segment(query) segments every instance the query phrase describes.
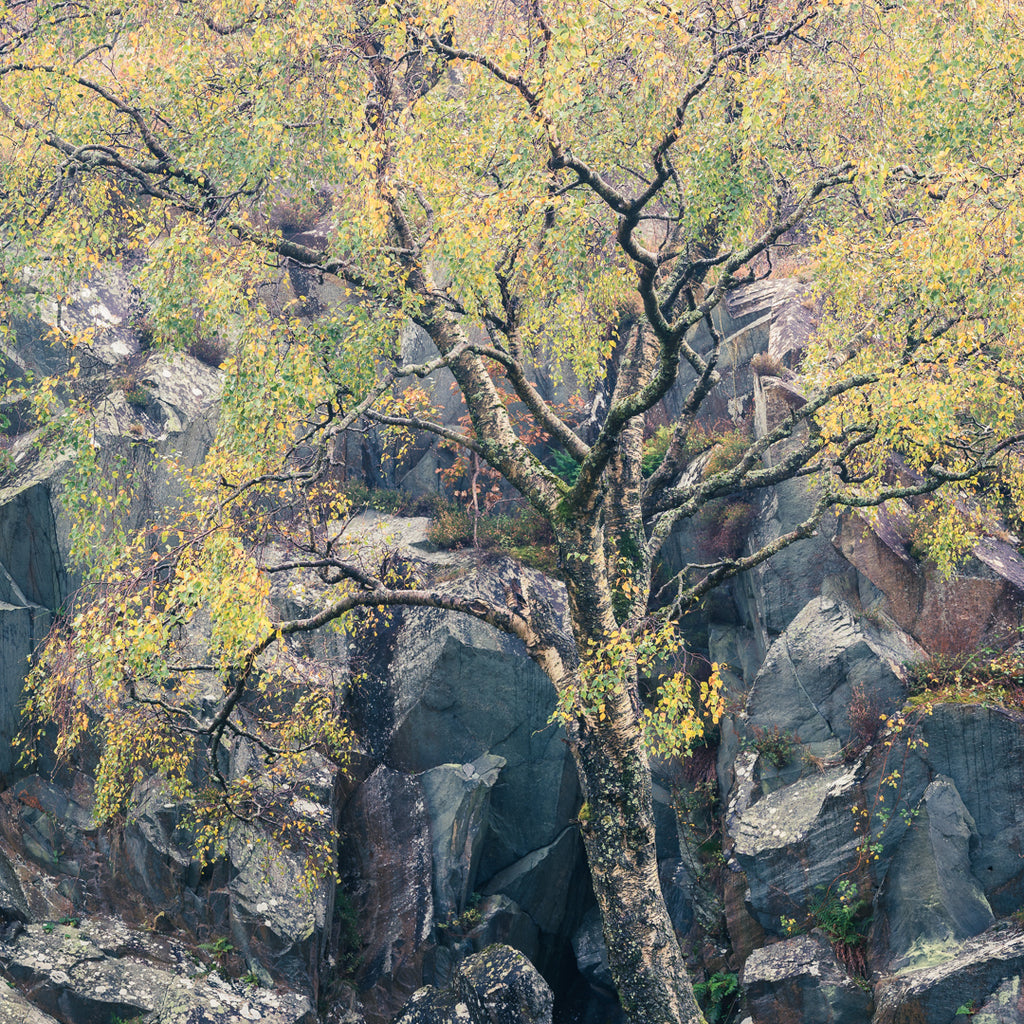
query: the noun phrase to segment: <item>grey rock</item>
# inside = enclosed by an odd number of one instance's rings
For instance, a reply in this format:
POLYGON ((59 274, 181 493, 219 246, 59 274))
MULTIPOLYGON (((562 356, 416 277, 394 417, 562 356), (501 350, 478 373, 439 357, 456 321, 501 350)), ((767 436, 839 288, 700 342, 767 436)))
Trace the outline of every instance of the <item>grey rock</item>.
POLYGON ((59 1024, 55 1018, 44 1013, 25 999, 16 989, 8 987, 0 980, 0 1024, 59 1024))
POLYGON ((805 606, 771 647, 751 687, 746 709, 750 725, 766 730, 777 728, 794 735, 818 753, 828 752, 851 741, 850 709, 855 694, 860 694, 870 708, 874 723, 880 713, 890 713, 903 702, 904 688, 901 679, 904 663, 921 655, 916 643, 896 628, 883 631, 868 621, 858 619, 849 605, 834 599, 819 596, 805 606))
MULTIPOLYGON (((233 831, 223 856, 210 864, 204 874, 192 853, 192 835, 180 827, 185 809, 168 797, 158 778, 139 786, 125 826, 118 877, 143 897, 147 906, 161 910, 172 921, 202 935, 226 936, 245 960, 258 963, 275 978, 298 990, 317 990, 317 968, 331 923, 334 899, 333 884, 308 885, 303 857, 282 847, 270 834, 247 826, 233 831)), ((326 837, 335 820, 334 797, 335 770, 325 763, 312 766, 300 786, 305 795, 294 804, 311 831, 311 838, 326 837)))
POLYGON ((504 758, 485 753, 473 762, 457 765, 441 765, 423 773, 420 777, 433 840, 433 868, 435 915, 442 921, 460 915, 475 884, 480 852, 486 831, 491 791, 505 762, 504 758))
MULTIPOLYGON (((39 643, 44 639, 50 628, 53 619, 49 610, 25 601, 14 604, 0 597, 0 779, 13 777, 18 771, 18 752, 14 740, 23 725, 19 709, 21 694, 28 665, 39 643)), ((0 584, 7 573, 0 563, 0 584)))
POLYGON ((315 1024, 315 1014, 308 998, 299 994, 240 985, 226 980, 215 973, 207 974, 183 944, 132 931, 118 922, 91 920, 78 928, 62 925, 29 925, 11 942, 0 943, 0 965, 39 1010, 69 1024, 92 1024, 118 1017, 127 1020, 143 1014, 154 1024, 236 1024, 240 1021, 259 1021, 263 1024, 315 1024))
POLYGON ((994 1019, 1017 1022, 1021 1019, 1019 1007, 1008 1006, 1003 1002, 1011 991, 1020 991, 1020 979, 1024 970, 1024 936, 1018 932, 990 933, 967 940, 953 955, 941 963, 917 970, 908 970, 882 980, 876 987, 876 1009, 872 1024, 900 1024, 904 1021, 923 1021, 927 1024, 952 1024, 964 1018, 956 1012, 963 1007, 982 1007, 988 1004, 991 1015, 1001 1003, 1000 1014, 994 1019))
POLYGON ((971 1024, 1020 1024, 1024 1017, 1024 986, 1019 974, 1003 980, 997 988, 986 997, 980 1007, 975 1007, 975 1011, 970 1018, 971 1024))
POLYGON ((578 969, 590 984, 609 991, 614 991, 614 983, 609 965, 599 909, 595 905, 587 913, 573 935, 572 944, 578 969))
POLYGON ((1024 755, 1018 715, 1006 709, 981 705, 949 704, 935 706, 934 713, 911 721, 889 748, 880 744, 872 753, 870 771, 864 782, 865 795, 872 812, 872 828, 883 848, 874 868, 878 882, 883 883, 888 865, 908 829, 903 812, 917 806, 931 782, 940 775, 951 780, 977 830, 969 846, 970 869, 996 916, 1005 917, 1024 904, 1024 864, 1018 852, 1024 848, 1024 806, 1019 797, 1024 788, 1024 755), (879 817, 889 818, 886 828, 880 828, 879 817), (892 780, 892 769, 899 771, 898 779, 892 780))
POLYGON ((30 912, 26 898, 16 872, 4 851, 0 848, 0 927, 9 922, 16 921, 25 922, 30 920, 30 912))
MULTIPOLYGON (((418 773, 443 764, 472 762, 486 752, 503 758, 507 762, 491 792, 488 831, 482 851, 478 877, 484 881, 531 852, 552 843, 575 814, 580 799, 575 770, 561 731, 548 722, 556 698, 550 681, 530 658, 521 642, 467 616, 430 609, 408 609, 394 616, 393 625, 376 639, 366 638, 371 654, 370 678, 352 693, 357 721, 370 751, 395 769, 418 773)), ((518 589, 529 594, 535 606, 554 608, 554 624, 569 636, 562 585, 507 560, 469 571, 458 582, 461 595, 476 593, 503 606, 518 589)))
POLYGON ((522 954, 506 946, 494 945, 466 959, 459 967, 454 983, 448 989, 439 989, 429 986, 419 990, 412 997, 394 1024, 551 1024, 553 998, 550 990, 538 972, 522 954))
POLYGON ((757 801, 730 824, 735 843, 733 854, 746 874, 750 888, 750 901, 753 914, 764 929, 777 932, 781 915, 793 916, 795 908, 808 903, 820 886, 826 886, 850 870, 857 863, 860 838, 851 809, 861 790, 858 765, 836 767, 810 775, 757 801))
POLYGON ((659 878, 662 891, 674 930, 680 935, 685 935, 693 924, 695 917, 695 907, 701 896, 700 889, 703 882, 683 859, 672 858, 659 862, 659 878))
POLYGON ((569 827, 552 843, 527 855, 494 876, 485 884, 484 891, 490 894, 503 894, 516 902, 530 917, 544 933, 553 936, 571 932, 575 927, 577 912, 585 897, 586 881, 579 869, 582 854, 579 834, 575 827, 569 827))
POLYGON ((339 865, 343 887, 354 907, 363 949, 356 980, 369 1024, 389 1020, 423 982, 424 960, 434 924, 432 889, 432 836, 420 779, 381 766, 361 785, 342 812, 341 829, 345 839, 339 865))
POLYGON ((951 781, 941 777, 928 786, 914 820, 903 839, 887 873, 885 883, 876 903, 876 914, 884 923, 876 932, 891 957, 890 970, 921 967, 944 960, 960 941, 983 932, 994 920, 991 908, 971 869, 969 852, 972 841, 976 842, 975 824, 951 781))
POLYGON ((855 982, 838 962, 827 940, 817 934, 790 939, 755 951, 746 960, 741 980, 754 1024, 784 1024, 795 1020, 817 1024, 864 1024, 868 1019, 872 1002, 870 992, 855 982))
POLYGON ((453 926, 443 930, 438 939, 446 944, 434 950, 432 971, 425 975, 433 985, 441 987, 452 984, 459 964, 468 956, 495 944, 507 945, 517 950, 533 963, 538 963, 542 954, 541 934, 536 924, 513 900, 502 894, 484 896, 476 907, 473 920, 459 920, 453 926))
MULTIPOLYGON (((64 464, 60 459, 57 464, 35 464, 29 472, 19 475, 15 482, 0 488, 0 558, 3 595, 1 599, 18 607, 40 607, 55 611, 69 594, 58 532, 51 501, 51 483, 64 464)), ((37 640, 44 634, 38 632, 34 635, 37 640)))
POLYGON ((455 990, 462 996, 469 1008, 472 1017, 484 1024, 550 1024, 553 1004, 552 993, 536 969, 521 953, 506 946, 496 944, 467 959, 460 968, 455 990))

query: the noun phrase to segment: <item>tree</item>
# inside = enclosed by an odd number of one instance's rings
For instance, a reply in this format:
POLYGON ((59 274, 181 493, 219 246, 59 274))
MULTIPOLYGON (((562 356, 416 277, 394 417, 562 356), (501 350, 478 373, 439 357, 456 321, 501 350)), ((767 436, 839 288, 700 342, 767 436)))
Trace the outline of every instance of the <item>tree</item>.
MULTIPOLYGON (((582 830, 614 976, 625 1009, 637 1024, 701 1019, 658 883, 645 732, 666 750, 682 750, 700 729, 699 695, 684 677, 668 679, 653 710, 641 706, 637 680, 676 639, 672 623, 719 584, 813 533, 826 511, 925 495, 929 549, 947 570, 1001 501, 1022 505, 1021 173, 1016 112, 1024 57, 1019 14, 1011 6, 783 0, 465 4, 278 4, 272 0, 83 6, 58 0, 5 7, 1 75, 5 281, 57 298, 110 260, 134 264, 157 344, 173 347, 219 337, 232 346, 218 443, 190 483, 191 503, 167 532, 117 542, 93 569, 98 587, 51 643, 29 695, 29 712, 60 725, 60 750, 69 751, 87 729, 100 737, 99 810, 121 807, 143 769, 157 768, 213 821, 276 814, 259 782, 225 777, 216 754, 222 742, 243 736, 258 746, 281 781, 317 743, 344 748, 333 688, 310 683, 294 713, 256 717, 246 702, 289 684, 289 667, 267 662, 287 636, 336 623, 355 609, 424 604, 474 615, 518 637, 553 682, 588 810, 582 830), (346 511, 330 471, 332 446, 344 430, 364 421, 394 431, 431 433, 466 450, 515 488, 554 531, 573 626, 571 641, 529 590, 500 603, 423 587, 399 571, 356 564, 325 526, 346 511), (802 372, 807 402, 736 454, 690 474, 698 413, 718 384, 722 340, 711 314, 734 288, 770 275, 788 252, 813 276, 825 312, 802 372), (712 502, 797 478, 812 480, 818 497, 812 516, 766 547, 683 570, 660 601, 652 592, 652 569, 670 532, 712 502), (349 302, 318 318, 273 309, 260 290, 269 263, 332 277, 347 289, 349 302), (265 608, 270 576, 316 570, 334 589, 319 614, 275 623, 265 608), (604 380, 608 404, 586 432, 561 415, 533 382, 543 364, 585 387, 604 380), (454 375, 470 420, 464 431, 435 420, 403 387, 444 367, 454 375), (214 622, 207 671, 221 682, 214 709, 198 710, 205 677, 180 658, 179 630, 204 606, 214 622), (660 465, 643 475, 645 416, 679 380, 689 390, 660 465), (515 429, 522 414, 579 466, 571 485, 553 471, 515 429), (271 214, 287 205, 297 221, 330 212, 330 234, 284 237, 271 214), (410 322, 427 333, 438 354, 420 365, 403 363, 400 336, 410 322), (188 767, 200 746, 207 749, 212 790, 194 784, 188 767), (268 562, 267 539, 286 542, 287 555, 268 562), (694 347, 699 324, 710 333, 710 349, 694 347)), ((49 430, 89 463, 88 401, 76 388, 74 362, 66 381, 34 383, 40 416, 62 405, 49 430)), ((66 339, 83 360, 90 339, 66 339)))

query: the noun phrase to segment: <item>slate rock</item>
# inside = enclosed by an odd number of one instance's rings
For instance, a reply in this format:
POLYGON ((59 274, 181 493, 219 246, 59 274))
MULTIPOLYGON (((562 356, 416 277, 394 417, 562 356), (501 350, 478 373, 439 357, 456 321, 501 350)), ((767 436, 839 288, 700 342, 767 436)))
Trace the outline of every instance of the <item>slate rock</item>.
MULTIPOLYGON (((208 866, 204 873, 192 852, 192 836, 180 827, 185 808, 169 798, 159 778, 151 778, 137 788, 123 833, 122 854, 117 863, 117 878, 141 896, 148 906, 164 912, 170 921, 199 934, 227 936, 243 959, 254 962, 296 990, 317 991, 317 972, 333 911, 334 886, 324 883, 311 887, 304 882, 304 858, 282 847, 269 833, 247 826, 233 831, 223 855, 208 866)), ((318 834, 325 837, 335 821, 334 788, 336 769, 327 762, 312 765, 303 780, 296 780, 305 796, 295 802, 314 840, 318 834)))
POLYGON ((1024 559, 1011 544, 992 538, 984 538, 954 576, 945 580, 940 574, 929 571, 911 556, 912 512, 907 503, 890 503, 870 522, 854 513, 842 516, 833 542, 847 559, 884 594, 887 609, 897 623, 929 650, 969 650, 983 645, 987 638, 1002 638, 1020 626, 1022 597, 1024 593, 1024 559))
POLYGON ((44 1013, 25 999, 16 989, 9 988, 0 980, 0 1024, 59 1024, 56 1018, 44 1013))
POLYGON ((439 941, 445 943, 433 951, 431 969, 425 972, 425 978, 438 987, 448 986, 453 982, 458 965, 470 955, 496 944, 506 945, 522 953, 532 963, 538 963, 542 958, 541 934, 535 922, 512 900, 503 894, 484 896, 475 908, 472 920, 458 920, 451 926, 439 931, 439 941))
POLYGON ((876 953, 887 951, 891 959, 889 970, 926 966, 943 960, 960 941, 985 931, 994 921, 992 909, 971 869, 969 852, 972 840, 976 842, 976 826, 951 780, 941 777, 927 787, 916 816, 897 850, 876 903, 876 917, 884 923, 876 931, 876 953))
POLYGON ((343 811, 340 826, 345 840, 339 864, 343 887, 354 908, 362 945, 361 962, 356 979, 367 1021, 373 1024, 389 1020, 423 982, 424 960, 435 922, 432 894, 432 839, 422 786, 419 779, 380 765, 358 789, 343 811))
MULTIPOLYGON (((922 716, 894 737, 891 749, 880 744, 871 754, 870 771, 864 782, 865 796, 875 815, 881 809, 891 817, 888 825, 880 834, 883 851, 874 866, 876 879, 881 884, 890 861, 908 828, 900 811, 916 807, 931 782, 939 776, 950 779, 975 825, 976 837, 969 845, 970 869, 997 918, 1007 916, 1024 904, 1024 862, 1019 854, 1024 847, 1024 804, 1019 797, 1024 790, 1024 753, 1020 714, 1010 709, 973 704, 946 704, 936 706, 932 714, 922 716), (894 767, 900 772, 895 788, 885 783, 894 767)), ((877 830, 877 815, 872 824, 877 830)))
MULTIPOLYGON (((1024 971, 1024 934, 1015 931, 991 931, 967 940, 947 959, 938 964, 884 978, 875 986, 876 1010, 872 1024, 953 1024, 966 1018, 957 1012, 963 1007, 982 1007, 989 1003, 989 1013, 1014 991, 1020 993, 1020 980, 1024 971)), ((1023 1019, 1017 1007, 1003 1003, 1001 1016, 994 1019, 1017 1022, 1023 1019)))
POLYGON ((741 981, 754 1024, 789 1024, 792 1020, 818 1024, 863 1024, 868 1020, 872 1001, 870 992, 851 977, 838 962, 828 941, 818 933, 786 940, 752 952, 744 966, 741 981))
POLYGON ((25 895, 14 868, 4 851, 0 848, 0 925, 13 921, 25 922, 30 920, 30 913, 25 895))
POLYGON ((981 1004, 970 1017, 971 1024, 1020 1024, 1024 1019, 1024 985, 1020 976, 1016 975, 1002 981, 997 988, 985 998, 981 1004))
POLYGON ((874 721, 882 713, 891 713, 904 700, 903 664, 920 656, 921 652, 910 638, 895 628, 884 631, 855 615, 849 605, 832 598, 817 597, 806 605, 771 647, 753 682, 746 706, 749 726, 767 730, 777 728, 822 751, 847 744, 851 738, 850 709, 855 692, 866 698, 874 721))
MULTIPOLYGON (((394 614, 391 626, 359 642, 367 647, 368 679, 352 692, 355 720, 369 752, 395 769, 417 774, 443 764, 472 762, 486 752, 507 761, 490 796, 489 823, 477 877, 483 882, 526 855, 553 842, 574 816, 579 804, 579 786, 562 730, 548 723, 556 698, 550 681, 528 655, 522 642, 470 617, 434 609, 406 609, 394 614)), ((507 560, 470 569, 458 581, 461 596, 475 594, 504 606, 517 592, 528 593, 534 606, 552 609, 554 627, 570 644, 563 585, 507 560)))
POLYGON ((489 894, 503 894, 516 902, 530 917, 543 933, 568 939, 576 924, 580 907, 584 903, 588 887, 586 873, 579 870, 582 854, 582 844, 576 827, 569 827, 552 843, 530 853, 494 876, 485 884, 484 891, 489 894))
POLYGON ((495 945, 469 957, 460 965, 454 983, 447 990, 427 986, 414 994, 394 1024, 551 1024, 553 1001, 552 993, 538 972, 522 954, 506 946, 495 945))
POLYGON ((733 855, 746 875, 750 889, 750 904, 755 918, 768 931, 778 931, 781 915, 794 916, 794 909, 813 899, 817 889, 846 874, 858 861, 857 849, 860 839, 851 809, 860 792, 859 765, 839 766, 814 773, 757 801, 729 823, 734 842, 733 855))
POLYGON ((183 944, 133 931, 116 921, 90 920, 77 927, 47 924, 29 924, 10 942, 0 942, 0 966, 32 1005, 66 1024, 92 1024, 117 1017, 126 1020, 145 1014, 148 1024, 238 1024, 242 1021, 259 1021, 263 1024, 315 1024, 316 1016, 306 995, 234 983, 206 970, 183 944))
POLYGON ((504 758, 485 753, 471 763, 440 765, 423 773, 420 778, 432 836, 435 914, 441 922, 457 916, 465 909, 467 900, 475 885, 480 853, 486 832, 491 791, 505 762, 504 758))

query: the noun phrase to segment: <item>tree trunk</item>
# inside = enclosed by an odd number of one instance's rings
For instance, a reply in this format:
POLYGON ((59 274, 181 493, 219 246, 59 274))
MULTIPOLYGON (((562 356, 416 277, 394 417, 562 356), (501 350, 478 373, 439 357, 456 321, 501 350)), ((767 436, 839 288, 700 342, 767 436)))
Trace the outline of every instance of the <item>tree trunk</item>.
POLYGON ((703 1021, 663 898, 658 877, 650 771, 629 695, 621 692, 614 702, 607 702, 605 720, 582 722, 572 746, 586 805, 581 815, 583 836, 597 901, 601 912, 609 962, 622 1004, 632 1024, 695 1024, 703 1021))

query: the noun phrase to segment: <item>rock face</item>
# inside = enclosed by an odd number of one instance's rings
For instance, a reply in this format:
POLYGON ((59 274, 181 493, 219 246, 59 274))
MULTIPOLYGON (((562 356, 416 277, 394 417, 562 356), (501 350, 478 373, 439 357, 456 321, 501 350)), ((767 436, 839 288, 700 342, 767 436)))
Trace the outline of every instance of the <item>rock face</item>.
POLYGON ((922 967, 941 960, 963 939, 979 934, 993 923, 993 913, 981 886, 970 870, 970 847, 977 844, 977 833, 974 821, 951 781, 940 776, 928 786, 917 810, 917 814, 904 837, 891 864, 875 905, 887 924, 877 932, 886 936, 891 969, 922 967))
POLYGON ((79 925, 32 924, 12 931, 0 942, 0 964, 17 992, 9 1007, 0 999, 0 1020, 45 1024, 54 1019, 66 1024, 94 1024, 119 1019, 127 1021, 143 1015, 155 1024, 236 1024, 240 1021, 259 1021, 265 1024, 315 1024, 316 1015, 310 1001, 304 996, 225 981, 214 968, 198 963, 181 943, 128 930, 122 923, 95 920, 79 925), (27 1007, 26 1017, 9 1016, 27 1007))
MULTIPOLYGON (((143 1014, 157 1024, 220 1024, 251 1019, 274 1024, 525 1024, 552 1020, 551 982, 561 1000, 582 990, 580 1021, 612 1020, 611 980, 578 832, 579 789, 563 735, 549 723, 554 691, 521 644, 472 619, 441 611, 409 608, 343 633, 306 636, 289 650, 298 687, 302 665, 346 681, 347 710, 360 742, 346 778, 324 761, 312 771, 305 817, 313 829, 341 828, 340 883, 303 894, 298 861, 257 832, 239 831, 219 861, 202 871, 181 828, 182 812, 153 777, 139 782, 135 809, 116 829, 93 823, 89 762, 31 775, 15 763, 10 743, 27 659, 76 588, 63 495, 69 464, 59 452, 36 453, 29 411, 5 409, 18 425, 10 446, 17 470, 0 484, 0 967, 13 988, 0 989, 0 1024, 102 1024, 143 1014), (279 987, 241 985, 241 974, 279 987)), ((1024 904, 1024 741, 1020 714, 995 706, 948 704, 892 736, 881 723, 906 701, 906 666, 932 652, 954 653, 1021 623, 1024 560, 1011 542, 988 538, 958 578, 944 582, 921 568, 909 550, 905 512, 897 507, 868 523, 845 515, 714 595, 690 621, 692 644, 724 667, 731 708, 697 782, 687 766, 658 764, 655 775, 659 878, 697 978, 742 971, 745 1007, 755 1024, 810 1023, 951 1024, 966 1005, 986 1024, 1024 1021, 1024 941, 1008 918, 1024 904), (821 895, 842 881, 871 905, 871 934, 834 950, 820 920, 821 895), (842 965, 867 967, 872 985, 842 965)), ((126 461, 141 482, 127 525, 134 528, 180 497, 180 482, 161 468, 168 454, 189 465, 203 458, 215 425, 219 375, 192 359, 142 351, 130 320, 135 299, 126 281, 114 274, 74 297, 65 314, 73 328, 95 327, 91 374, 100 465, 126 461)), ((769 280, 733 293, 722 313, 728 351, 718 367, 726 382, 709 406, 709 430, 728 424, 762 436, 807 400, 790 368, 812 326, 814 305, 800 283, 769 280), (756 352, 770 353, 771 375, 750 369, 756 352)), ((373 564, 398 557, 437 583, 508 606, 527 594, 571 640, 562 585, 505 558, 429 551, 425 520, 365 514, 347 528, 349 551, 373 564)), ((796 480, 752 496, 749 546, 769 542, 807 517, 817 496, 796 480)), ((0 341, 7 375, 56 368, 67 355, 38 324, 24 322, 16 349, 0 341)), ((423 444, 372 480, 416 492, 432 491, 448 454, 423 444)), ((306 585, 273 584, 274 612, 292 618, 313 613, 325 587, 312 572, 306 585)), ((669 538, 663 553, 669 569, 699 558, 709 539, 693 526, 669 538)), ((295 278, 307 314, 343 300, 330 284, 295 278)), ((364 438, 337 456, 351 469, 380 439, 364 438)), ((433 393, 451 422, 462 412, 441 378, 433 393)), ((238 771, 258 763, 252 749, 239 742, 229 754, 238 771)), ((412 331, 402 340, 407 356, 430 355, 422 335, 412 331)), ((685 398, 685 382, 661 403, 669 421, 685 398)))
POLYGON ((451 987, 444 990, 427 987, 415 993, 394 1024, 551 1024, 553 997, 543 979, 523 955, 506 946, 494 945, 464 960, 451 987))
POLYGON ((748 958, 742 974, 742 984, 754 1024, 786 1024, 790 1021, 813 1022, 817 1024, 861 1024, 869 1018, 872 999, 865 986, 856 983, 837 960, 829 944, 822 936, 816 934, 792 939, 756 950, 748 958))

